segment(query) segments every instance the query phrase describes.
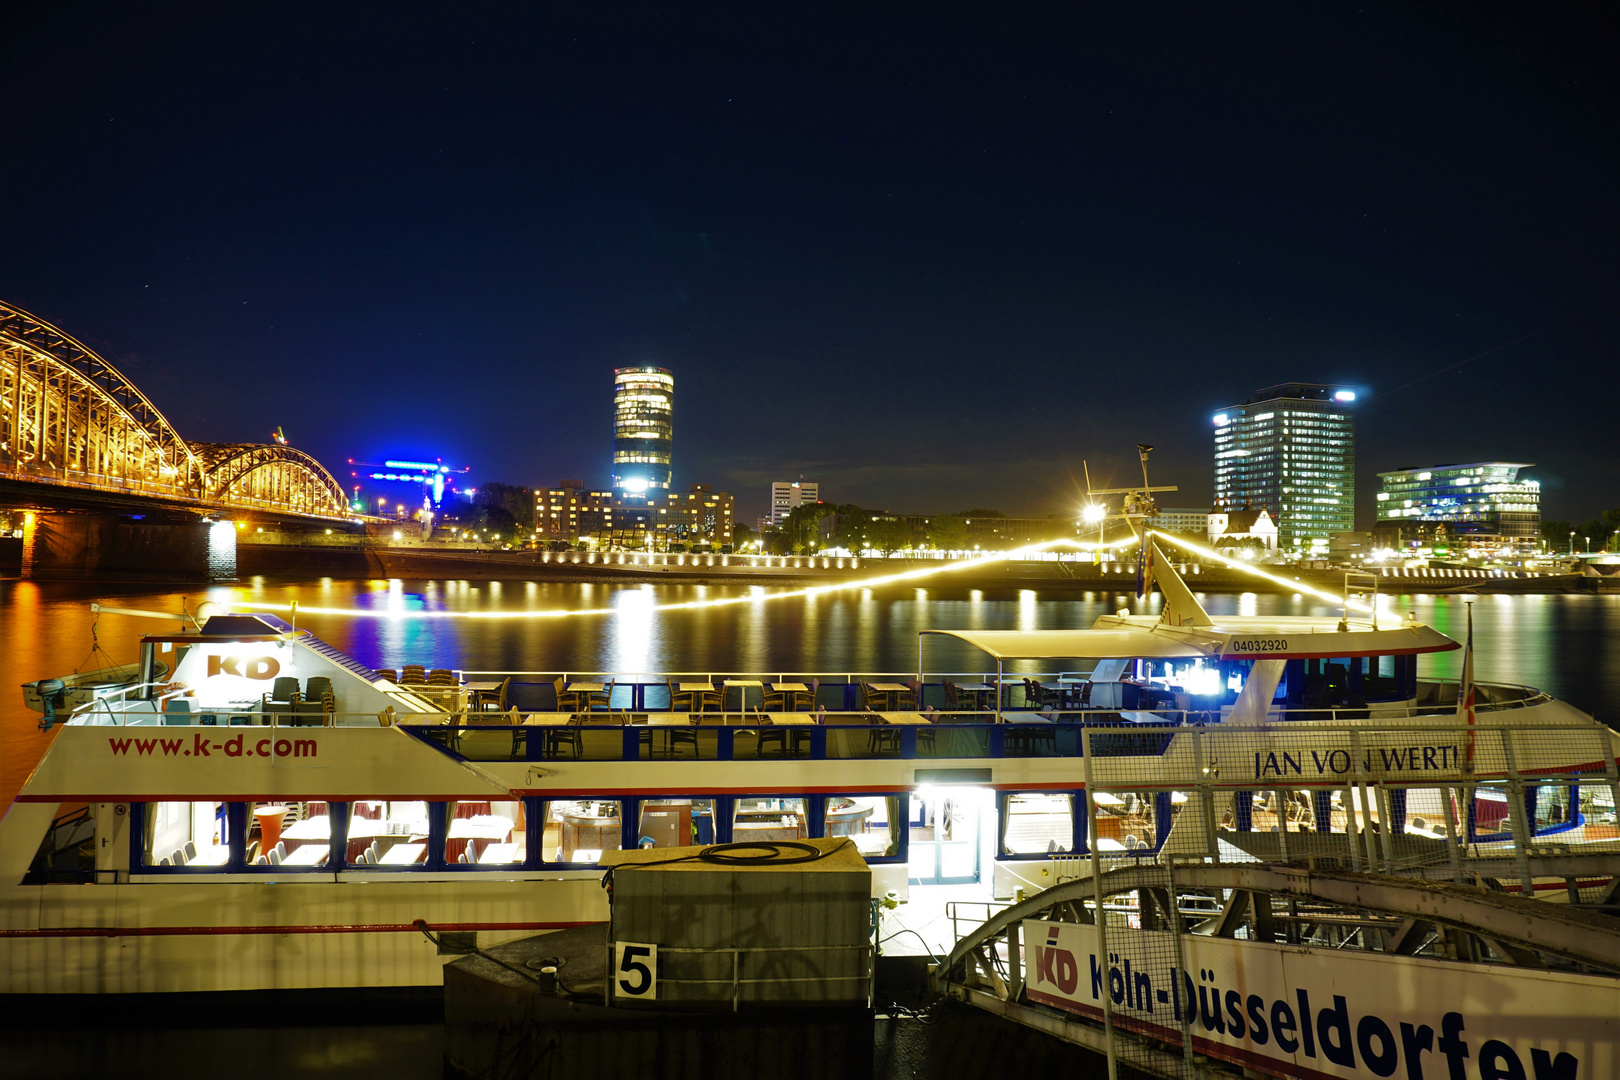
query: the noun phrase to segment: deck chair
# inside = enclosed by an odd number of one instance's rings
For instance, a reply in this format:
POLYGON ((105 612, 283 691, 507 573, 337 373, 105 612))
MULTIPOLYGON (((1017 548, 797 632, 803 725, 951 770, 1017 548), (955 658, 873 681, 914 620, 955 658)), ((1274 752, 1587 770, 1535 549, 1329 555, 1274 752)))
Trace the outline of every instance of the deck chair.
POLYGON ((402 666, 399 683, 403 684, 418 685, 425 685, 427 681, 425 668, 423 665, 407 664, 402 666))
POLYGON ((459 680, 451 669, 433 669, 426 674, 426 684, 430 686, 459 686, 459 680))
POLYGON ((395 669, 383 669, 379 668, 374 670, 378 677, 389 682, 398 683, 399 679, 395 669))

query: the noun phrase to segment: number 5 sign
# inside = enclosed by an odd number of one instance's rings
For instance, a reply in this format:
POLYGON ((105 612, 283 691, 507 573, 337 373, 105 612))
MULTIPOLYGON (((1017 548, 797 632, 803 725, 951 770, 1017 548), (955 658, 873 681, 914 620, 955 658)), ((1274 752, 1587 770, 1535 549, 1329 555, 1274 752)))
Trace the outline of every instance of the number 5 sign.
POLYGON ((643 1000, 656 1000, 657 945, 622 942, 614 942, 615 961, 613 977, 615 996, 643 1000))

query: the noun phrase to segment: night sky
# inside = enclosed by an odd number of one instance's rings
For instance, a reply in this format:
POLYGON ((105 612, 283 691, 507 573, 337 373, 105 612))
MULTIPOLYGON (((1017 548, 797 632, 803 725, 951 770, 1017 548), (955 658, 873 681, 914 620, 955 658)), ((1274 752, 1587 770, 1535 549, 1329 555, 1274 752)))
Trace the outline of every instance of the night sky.
POLYGON ((1546 517, 1583 518, 1620 501, 1614 440, 1620 92, 1601 6, 1288 3, 1046 6, 955 16, 918 5, 593 5, 537 13, 530 5, 12 4, 0 16, 0 93, 8 144, 0 297, 60 325, 121 367, 191 440, 263 442, 276 424, 347 482, 346 458, 427 457, 473 466, 472 480, 537 485, 609 477, 612 367, 656 363, 676 372, 675 480, 738 492, 744 520, 763 512, 768 481, 806 475, 831 499, 907 513, 987 506, 1016 514, 1072 511, 1086 458, 1098 483, 1133 479, 1136 442, 1154 443, 1153 481, 1181 485, 1167 505, 1209 504, 1213 412, 1281 380, 1344 382, 1358 387, 1359 522, 1368 527, 1378 469, 1491 458, 1537 463, 1546 517))

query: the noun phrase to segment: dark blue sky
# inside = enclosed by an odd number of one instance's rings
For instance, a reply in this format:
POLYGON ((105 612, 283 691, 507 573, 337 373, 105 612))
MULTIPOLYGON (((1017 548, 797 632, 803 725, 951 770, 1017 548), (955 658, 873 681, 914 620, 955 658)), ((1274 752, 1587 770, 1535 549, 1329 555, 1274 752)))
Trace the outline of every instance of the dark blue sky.
POLYGON ((48 4, 11 6, 0 25, 9 162, 0 179, 8 243, 0 295, 74 333, 127 371, 189 439, 262 442, 275 424, 345 479, 344 458, 442 456, 484 482, 606 481, 611 447, 611 368, 653 362, 676 372, 676 483, 715 482, 761 513, 767 482, 805 474, 835 500, 916 513, 984 506, 1035 514, 1072 508, 1083 458, 1097 480, 1129 481, 1137 442, 1155 443, 1154 482, 1181 484, 1176 506, 1210 499, 1211 412, 1281 380, 1343 381, 1365 388, 1357 422, 1364 522, 1377 469, 1491 458, 1537 462, 1548 516, 1581 518, 1620 501, 1606 418, 1617 349, 1617 90, 1596 6, 1546 13, 1537 5, 1133 5, 1128 13, 922 9, 830 14, 820 5, 630 5, 560 14, 519 6, 48 4))

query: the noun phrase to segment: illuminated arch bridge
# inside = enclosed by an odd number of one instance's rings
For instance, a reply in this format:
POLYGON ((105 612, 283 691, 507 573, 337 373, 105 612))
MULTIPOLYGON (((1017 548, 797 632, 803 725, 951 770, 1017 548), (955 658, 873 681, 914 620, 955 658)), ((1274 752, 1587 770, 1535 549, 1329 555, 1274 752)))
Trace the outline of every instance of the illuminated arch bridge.
POLYGON ((96 495, 184 506, 200 510, 237 509, 335 519, 352 519, 343 489, 321 464, 305 453, 283 445, 201 443, 184 440, 150 400, 112 365, 68 334, 24 311, 0 302, 0 479, 54 485, 96 495))

